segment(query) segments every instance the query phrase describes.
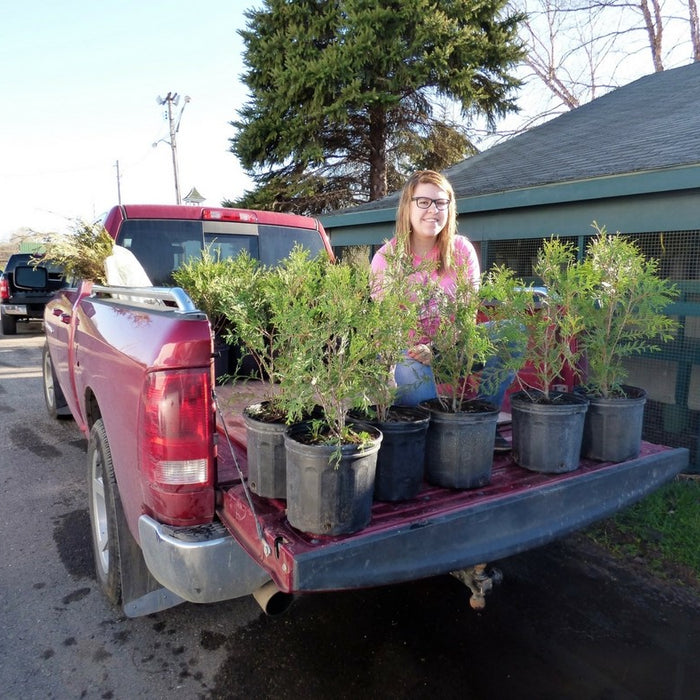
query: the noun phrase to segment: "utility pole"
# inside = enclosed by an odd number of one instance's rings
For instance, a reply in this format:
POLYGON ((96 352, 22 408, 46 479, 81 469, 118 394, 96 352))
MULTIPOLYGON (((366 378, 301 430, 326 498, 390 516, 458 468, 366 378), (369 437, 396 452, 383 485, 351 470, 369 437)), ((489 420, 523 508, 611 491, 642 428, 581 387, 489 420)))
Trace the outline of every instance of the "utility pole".
POLYGON ((120 178, 119 161, 117 160, 115 164, 116 170, 117 183, 118 199, 118 203, 121 207, 121 197, 120 178))
POLYGON ((157 97, 157 103, 161 105, 167 105, 167 116, 169 127, 170 140, 161 139, 153 144, 154 149, 161 140, 171 146, 175 189, 176 197, 176 203, 181 205, 181 198, 179 182, 176 136, 179 130, 182 114, 187 103, 191 101, 190 96, 185 96, 182 107, 176 119, 173 114, 173 106, 177 107, 180 97, 178 93, 174 93, 168 92, 165 98, 157 97))

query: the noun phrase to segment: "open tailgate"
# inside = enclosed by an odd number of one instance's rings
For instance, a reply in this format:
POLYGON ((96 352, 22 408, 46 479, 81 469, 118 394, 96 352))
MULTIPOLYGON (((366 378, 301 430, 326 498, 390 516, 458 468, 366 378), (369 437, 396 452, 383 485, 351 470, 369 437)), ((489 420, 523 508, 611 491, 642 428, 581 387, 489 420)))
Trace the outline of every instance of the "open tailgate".
POLYGON ((605 463, 585 459, 577 470, 562 474, 544 474, 528 471, 514 464, 509 455, 495 455, 491 484, 474 490, 443 489, 425 483, 417 498, 397 503, 374 502, 371 523, 359 533, 334 537, 303 534, 290 526, 285 517, 285 501, 261 498, 245 490, 238 475, 238 467, 246 474, 245 429, 238 409, 229 405, 225 413, 226 426, 236 457, 237 467, 222 433, 219 443, 219 478, 228 478, 217 513, 227 528, 284 592, 321 591, 376 586, 423 578, 502 558, 542 545, 609 516, 649 494, 687 467, 690 454, 683 448, 669 448, 645 442, 638 458, 621 463, 605 463))

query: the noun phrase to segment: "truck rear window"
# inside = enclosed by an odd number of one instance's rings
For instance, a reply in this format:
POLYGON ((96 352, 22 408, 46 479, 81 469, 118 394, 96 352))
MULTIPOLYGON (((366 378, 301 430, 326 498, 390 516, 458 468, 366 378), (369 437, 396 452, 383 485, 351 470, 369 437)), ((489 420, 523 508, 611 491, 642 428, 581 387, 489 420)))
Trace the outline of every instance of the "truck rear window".
POLYGON ((297 243, 315 254, 325 249, 318 231, 300 228, 233 222, 220 222, 189 220, 141 220, 135 219, 124 221, 116 238, 118 244, 130 250, 141 263, 153 284, 157 286, 169 286, 173 284, 172 272, 187 260, 200 255, 204 246, 211 246, 212 250, 219 250, 221 257, 234 257, 243 249, 266 265, 273 265, 287 256, 297 243))

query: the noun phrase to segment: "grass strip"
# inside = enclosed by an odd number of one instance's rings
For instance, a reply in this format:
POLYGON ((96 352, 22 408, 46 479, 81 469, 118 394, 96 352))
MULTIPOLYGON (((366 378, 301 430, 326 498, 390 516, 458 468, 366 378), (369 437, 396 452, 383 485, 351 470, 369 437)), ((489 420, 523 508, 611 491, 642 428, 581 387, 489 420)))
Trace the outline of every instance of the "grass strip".
POLYGON ((611 552, 616 558, 630 560, 648 567, 653 574, 661 578, 679 579, 690 584, 700 584, 700 478, 696 475, 682 475, 636 504, 631 506, 614 516, 587 529, 584 534, 597 544, 611 552))

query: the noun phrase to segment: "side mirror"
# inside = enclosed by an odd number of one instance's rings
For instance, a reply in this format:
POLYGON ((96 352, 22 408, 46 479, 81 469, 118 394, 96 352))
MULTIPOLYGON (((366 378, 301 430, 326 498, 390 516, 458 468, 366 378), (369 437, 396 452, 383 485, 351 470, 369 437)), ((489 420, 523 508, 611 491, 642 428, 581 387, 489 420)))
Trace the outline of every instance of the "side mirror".
POLYGON ((16 287, 24 289, 45 289, 48 285, 48 273, 45 267, 17 266, 14 271, 14 283, 16 287))

